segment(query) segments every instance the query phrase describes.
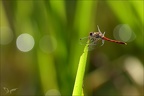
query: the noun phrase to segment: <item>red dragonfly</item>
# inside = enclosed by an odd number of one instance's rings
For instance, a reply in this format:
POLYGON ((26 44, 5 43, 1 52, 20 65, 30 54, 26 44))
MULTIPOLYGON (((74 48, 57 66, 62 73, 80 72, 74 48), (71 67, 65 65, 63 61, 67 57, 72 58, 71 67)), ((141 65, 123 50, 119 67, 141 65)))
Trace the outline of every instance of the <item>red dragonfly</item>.
MULTIPOLYGON (((108 41, 116 43, 121 44, 127 45, 127 43, 121 41, 115 40, 110 39, 104 36, 105 32, 103 34, 100 30, 98 25, 97 28, 98 26, 98 32, 90 32, 88 37, 81 38, 80 40, 82 41, 87 38, 88 38, 89 41, 86 42, 90 45, 96 45, 97 43, 97 41, 102 40, 102 44, 101 47, 103 45, 105 40, 108 41)), ((81 41, 81 43, 82 43, 82 42, 81 41)))

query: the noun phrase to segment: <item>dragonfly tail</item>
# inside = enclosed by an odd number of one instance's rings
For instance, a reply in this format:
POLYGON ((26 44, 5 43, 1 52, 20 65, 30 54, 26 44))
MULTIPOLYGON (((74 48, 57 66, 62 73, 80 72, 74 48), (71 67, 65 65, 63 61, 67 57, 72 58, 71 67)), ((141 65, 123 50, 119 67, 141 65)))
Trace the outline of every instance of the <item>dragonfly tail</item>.
POLYGON ((104 37, 102 37, 102 39, 107 41, 114 42, 120 44, 128 45, 127 44, 127 43, 120 41, 114 40, 104 37))

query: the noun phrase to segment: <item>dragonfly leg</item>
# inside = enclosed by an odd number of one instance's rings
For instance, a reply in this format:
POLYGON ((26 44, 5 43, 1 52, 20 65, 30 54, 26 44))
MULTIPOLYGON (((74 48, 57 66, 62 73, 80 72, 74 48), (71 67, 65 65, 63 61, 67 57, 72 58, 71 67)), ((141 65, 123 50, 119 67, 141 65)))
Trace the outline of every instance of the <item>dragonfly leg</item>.
POLYGON ((103 36, 104 38, 105 33, 104 31, 103 36))
POLYGON ((97 24, 98 32, 101 32, 98 25, 97 24))
POLYGON ((91 38, 90 42, 94 42, 94 38, 91 38))
POLYGON ((104 44, 104 40, 102 40, 102 45, 101 46, 105 45, 104 44))
MULTIPOLYGON (((100 46, 103 46, 104 42, 104 40, 102 40, 102 45, 100 46)), ((102 35, 103 38, 105 34, 105 31, 102 35)))

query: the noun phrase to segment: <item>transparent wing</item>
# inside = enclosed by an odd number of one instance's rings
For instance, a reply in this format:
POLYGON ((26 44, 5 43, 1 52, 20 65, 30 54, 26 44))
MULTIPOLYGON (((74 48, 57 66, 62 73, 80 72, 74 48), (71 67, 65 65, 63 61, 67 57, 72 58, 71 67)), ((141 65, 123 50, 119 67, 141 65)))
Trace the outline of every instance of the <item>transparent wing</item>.
POLYGON ((86 37, 80 39, 80 43, 81 45, 85 45, 88 44, 88 48, 89 46, 88 51, 92 51, 95 47, 97 44, 98 39, 86 37))
POLYGON ((88 50, 91 51, 94 49, 95 49, 95 47, 97 44, 98 39, 91 38, 89 41, 89 45, 88 48, 89 46, 88 50))
POLYGON ((81 45, 85 45, 89 43, 88 42, 89 37, 82 37, 84 38, 80 38, 80 43, 81 45))

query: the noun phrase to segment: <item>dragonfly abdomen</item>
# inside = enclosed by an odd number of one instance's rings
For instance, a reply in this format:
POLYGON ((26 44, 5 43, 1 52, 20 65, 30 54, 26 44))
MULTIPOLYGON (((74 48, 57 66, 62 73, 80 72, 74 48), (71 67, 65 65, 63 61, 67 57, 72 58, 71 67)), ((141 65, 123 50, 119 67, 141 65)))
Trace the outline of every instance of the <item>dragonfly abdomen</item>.
POLYGON ((121 41, 115 40, 110 39, 105 37, 102 37, 102 39, 108 41, 118 43, 118 44, 122 44, 127 45, 127 43, 121 41))

